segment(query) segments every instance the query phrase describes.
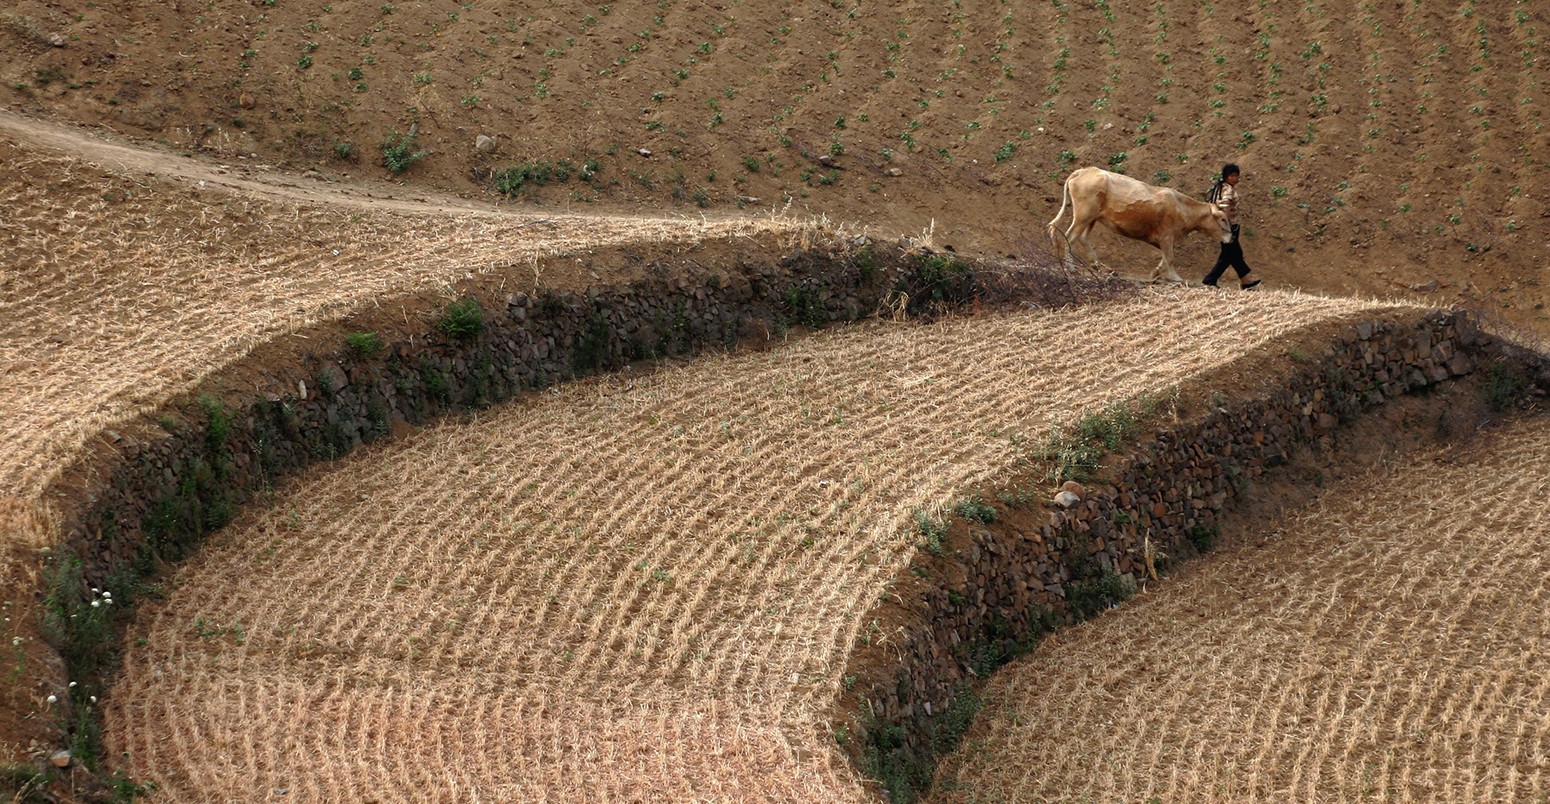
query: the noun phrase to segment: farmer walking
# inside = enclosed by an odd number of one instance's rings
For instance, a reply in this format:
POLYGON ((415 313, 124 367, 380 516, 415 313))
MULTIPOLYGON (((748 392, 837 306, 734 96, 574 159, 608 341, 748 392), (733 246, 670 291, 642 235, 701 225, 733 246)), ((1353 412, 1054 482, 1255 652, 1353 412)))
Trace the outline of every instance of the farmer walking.
POLYGON ((1245 260, 1240 240, 1240 228, 1238 220, 1238 207, 1239 195, 1236 187, 1241 177, 1240 169, 1235 163, 1228 163, 1223 166, 1220 179, 1208 194, 1207 199, 1222 209, 1231 227, 1231 241, 1222 244, 1218 260, 1203 280, 1204 286, 1217 287, 1218 281, 1229 266, 1235 269, 1242 289, 1247 290, 1259 285, 1261 280, 1245 281, 1251 270, 1245 260))

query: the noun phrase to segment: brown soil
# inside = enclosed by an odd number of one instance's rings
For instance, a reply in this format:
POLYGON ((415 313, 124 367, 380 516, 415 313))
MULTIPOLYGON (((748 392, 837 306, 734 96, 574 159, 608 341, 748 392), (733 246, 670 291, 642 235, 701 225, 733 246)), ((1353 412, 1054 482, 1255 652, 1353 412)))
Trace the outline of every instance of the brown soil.
MULTIPOLYGON (((928 230, 963 251, 1004 253, 1026 249, 1058 207, 1060 180, 1071 166, 1117 165, 1134 176, 1199 194, 1228 158, 1245 167, 1249 260, 1272 286, 1360 294, 1418 293, 1435 302, 1481 306, 1523 326, 1544 328, 1550 137, 1544 126, 1546 9, 1520 0, 1498 10, 1394 4, 1359 9, 1325 2, 1246 8, 1170 0, 1146 5, 1061 3, 959 9, 915 4, 664 3, 636 6, 562 2, 522 8, 446 2, 413 4, 175 3, 147 7, 19 0, 0 19, 0 42, 10 57, 0 67, 0 101, 14 110, 160 142, 171 152, 205 153, 230 166, 220 181, 242 182, 238 164, 265 164, 319 178, 284 180, 290 193, 337 181, 357 197, 386 196, 382 144, 415 125, 425 157, 401 175, 394 203, 503 203, 490 171, 545 160, 598 161, 598 177, 522 189, 519 208, 649 210, 803 209, 891 233, 928 230), (483 155, 474 148, 479 133, 493 137, 499 150, 483 155)), ((1146 248, 1101 235, 1100 256, 1139 277, 1150 257, 1146 248)), ((1179 256, 1186 275, 1204 270, 1215 249, 1197 238, 1179 256)))

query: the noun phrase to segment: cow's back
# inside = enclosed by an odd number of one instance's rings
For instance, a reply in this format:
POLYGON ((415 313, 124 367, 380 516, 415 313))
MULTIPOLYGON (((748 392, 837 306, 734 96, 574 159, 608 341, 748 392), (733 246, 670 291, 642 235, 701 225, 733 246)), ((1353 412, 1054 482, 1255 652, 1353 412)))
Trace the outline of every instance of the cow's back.
POLYGON ((1118 212, 1143 206, 1152 206, 1157 202, 1160 189, 1130 177, 1095 167, 1083 167, 1069 175, 1067 182, 1067 188, 1073 203, 1088 206, 1104 213, 1118 212))

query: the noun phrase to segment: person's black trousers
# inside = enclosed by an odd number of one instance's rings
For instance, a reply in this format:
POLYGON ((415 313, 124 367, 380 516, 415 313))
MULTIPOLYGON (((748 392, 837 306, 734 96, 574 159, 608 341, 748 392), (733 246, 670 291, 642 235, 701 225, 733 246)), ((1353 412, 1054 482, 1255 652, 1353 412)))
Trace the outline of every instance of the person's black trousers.
POLYGON ((1231 242, 1222 244, 1219 258, 1202 283, 1215 286, 1229 266, 1234 268, 1240 281, 1251 271, 1245 260, 1239 238, 1241 228, 1237 225, 1233 225, 1231 242))

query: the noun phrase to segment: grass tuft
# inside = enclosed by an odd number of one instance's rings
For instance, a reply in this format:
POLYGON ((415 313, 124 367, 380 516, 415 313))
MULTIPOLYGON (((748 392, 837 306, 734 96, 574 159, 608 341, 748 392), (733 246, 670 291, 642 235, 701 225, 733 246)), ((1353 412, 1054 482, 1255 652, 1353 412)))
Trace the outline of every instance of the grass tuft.
POLYGON ((452 337, 462 340, 468 340, 477 336, 483 329, 483 310, 478 300, 472 297, 465 297, 448 305, 438 324, 439 329, 452 337))
MULTIPOLYGON (((1106 451, 1116 450, 1133 440, 1139 428, 1139 417, 1128 402, 1116 401, 1099 411, 1086 415, 1071 429, 1056 427, 1044 444, 1035 451, 1034 457, 1053 463, 1046 474, 1046 479, 1057 483, 1067 480, 1083 481, 1091 478, 1097 471, 1102 457, 1106 451)), ((1138 400, 1143 414, 1155 408, 1155 402, 1149 399, 1138 400)))
POLYGON ((400 134, 396 131, 382 144, 383 165, 395 176, 403 173, 427 154, 425 150, 416 150, 417 136, 415 127, 411 126, 407 133, 400 134))
POLYGON ((354 352, 363 357, 372 357, 381 351, 384 345, 382 340, 375 332, 355 332, 348 335, 346 339, 347 346, 354 352))

